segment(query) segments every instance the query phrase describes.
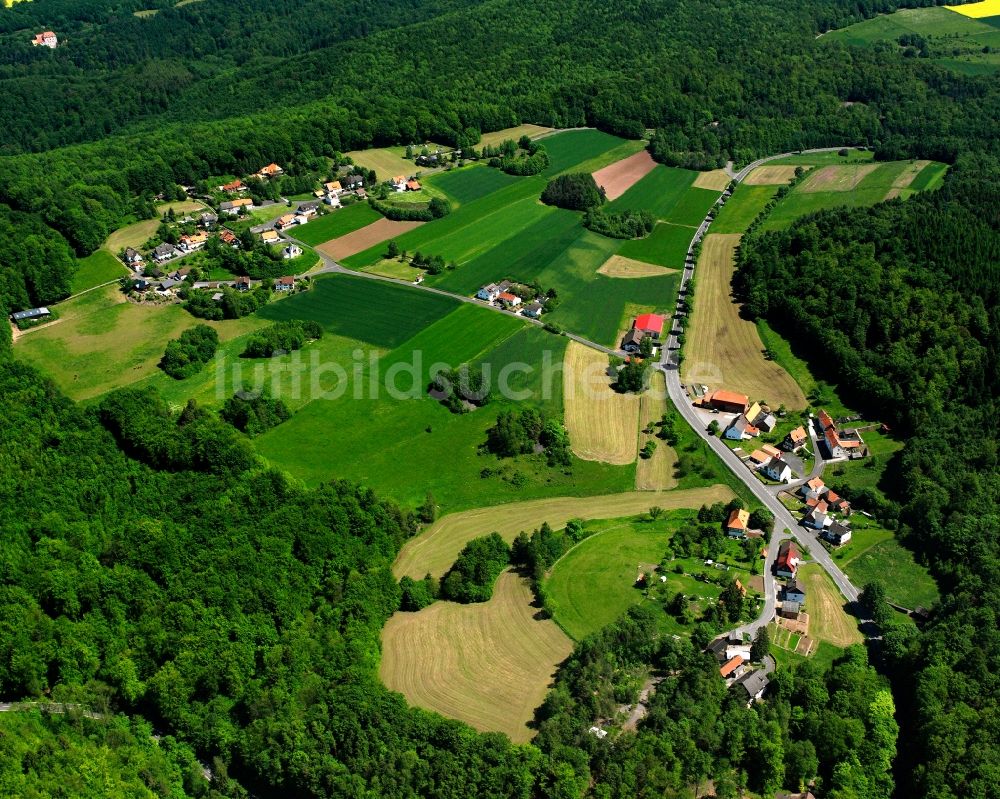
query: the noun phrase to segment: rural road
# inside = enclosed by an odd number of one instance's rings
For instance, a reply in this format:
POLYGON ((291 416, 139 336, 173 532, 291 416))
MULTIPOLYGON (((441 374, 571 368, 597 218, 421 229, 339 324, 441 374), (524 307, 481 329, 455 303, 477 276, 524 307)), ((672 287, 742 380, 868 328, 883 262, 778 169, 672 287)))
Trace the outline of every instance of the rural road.
MULTIPOLYGON (((775 523, 764 566, 764 607, 756 620, 733 630, 733 633, 754 635, 759 628, 768 624, 775 613, 777 597, 777 584, 773 572, 774 561, 781 541, 794 536, 810 560, 819 564, 831 577, 845 598, 852 603, 857 601, 859 592, 834 562, 815 534, 799 526, 797 522, 772 491, 758 480, 735 454, 718 438, 709 433, 681 386, 678 358, 679 346, 675 333, 671 332, 661 349, 661 362, 659 366, 664 372, 669 396, 683 418, 706 443, 716 452, 723 462, 774 516, 775 523)), ((707 215, 693 237, 688 249, 685 268, 682 274, 678 296, 679 303, 686 297, 687 282, 691 279, 694 267, 693 250, 710 228, 711 218, 707 215)), ((734 182, 740 183, 756 168, 768 162, 797 154, 783 153, 759 159, 749 164, 734 175, 734 182)), ((816 455, 816 466, 810 476, 816 476, 822 471, 823 462, 811 424, 809 430, 816 455)), ((835 152, 844 147, 828 147, 800 151, 804 154, 835 152)), ((724 203, 724 195, 719 202, 724 203)))

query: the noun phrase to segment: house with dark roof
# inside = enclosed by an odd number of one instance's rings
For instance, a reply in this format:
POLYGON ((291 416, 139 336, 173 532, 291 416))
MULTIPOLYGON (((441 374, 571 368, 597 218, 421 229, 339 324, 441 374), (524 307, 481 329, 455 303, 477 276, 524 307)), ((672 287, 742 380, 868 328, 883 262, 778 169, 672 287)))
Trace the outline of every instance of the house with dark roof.
POLYGON ((804 585, 796 579, 791 579, 785 586, 783 590, 783 597, 784 601, 796 602, 801 604, 805 602, 806 595, 804 585))
POLYGON ((294 288, 295 280, 294 276, 284 276, 275 281, 275 291, 287 292, 292 290, 294 288))
POLYGON ((793 477, 791 468, 787 463, 779 457, 773 457, 766 463, 765 463, 761 470, 769 479, 782 483, 790 481, 793 477))
POLYGON ((769 679, 763 669, 759 669, 746 674, 737 680, 733 686, 738 686, 745 691, 748 699, 748 705, 756 701, 761 699, 769 684, 769 679))
POLYGON ((638 353, 641 348, 641 342, 647 335, 636 328, 632 328, 627 332, 622 341, 621 347, 625 352, 634 353, 638 353))
POLYGON ((784 618, 797 620, 801 609, 800 602, 787 600, 782 602, 781 608, 779 610, 779 614, 784 618))
POLYGON ((523 309, 522 314, 528 317, 538 319, 542 314, 544 306, 539 302, 536 301, 529 304, 523 309))
POLYGON ((822 531, 821 536, 830 543, 835 546, 841 546, 851 540, 852 532, 850 528, 838 521, 834 521, 822 531))
POLYGON ((154 248, 152 255, 153 259, 159 263, 161 263, 171 259, 179 255, 180 253, 174 245, 168 243, 164 243, 154 248))

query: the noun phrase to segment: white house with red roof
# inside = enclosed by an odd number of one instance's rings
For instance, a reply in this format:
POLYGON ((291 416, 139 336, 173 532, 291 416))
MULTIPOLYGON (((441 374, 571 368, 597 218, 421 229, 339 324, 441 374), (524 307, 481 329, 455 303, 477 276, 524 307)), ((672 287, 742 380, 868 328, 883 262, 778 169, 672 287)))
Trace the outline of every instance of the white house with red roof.
POLYGON ((780 577, 795 578, 798 566, 800 562, 800 556, 797 548, 794 542, 789 540, 783 540, 780 545, 775 563, 775 574, 780 577))
POLYGON ((657 314, 648 313, 637 316, 633 323, 633 329, 637 330, 645 334, 650 336, 655 340, 659 339, 663 331, 665 321, 665 317, 657 314))
POLYGON ((45 46, 53 49, 58 46, 58 39, 55 33, 51 31, 46 31, 35 35, 32 41, 33 46, 45 46))

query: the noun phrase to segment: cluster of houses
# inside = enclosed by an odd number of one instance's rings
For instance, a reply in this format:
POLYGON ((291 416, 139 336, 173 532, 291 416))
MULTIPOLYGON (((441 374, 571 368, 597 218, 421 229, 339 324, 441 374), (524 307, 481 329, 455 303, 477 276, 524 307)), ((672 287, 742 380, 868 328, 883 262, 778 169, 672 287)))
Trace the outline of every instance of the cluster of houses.
POLYGON ((400 193, 408 191, 415 192, 421 190, 421 184, 414 178, 401 175, 392 178, 391 183, 396 192, 400 193))
POLYGON ((54 49, 58 46, 58 39, 55 33, 51 31, 45 31, 35 35, 32 40, 32 46, 42 46, 54 49))
POLYGON ((510 311, 517 312, 524 316, 536 319, 540 317, 544 311, 544 299, 536 297, 533 301, 525 305, 520 296, 511 290, 516 288, 520 290, 522 287, 508 280, 497 283, 491 283, 483 286, 476 292, 476 297, 492 305, 496 305, 510 311))
POLYGON ((762 668, 755 668, 750 659, 750 644, 744 641, 742 635, 732 634, 714 640, 708 647, 708 651, 715 656, 720 665, 719 670, 721 676, 726 680, 729 687, 744 692, 748 706, 761 699, 770 681, 767 673, 774 670, 774 663, 768 655, 762 668))
POLYGON ((806 593, 804 585, 797 579, 797 571, 802 558, 794 541, 786 538, 779 546, 774 565, 774 572, 776 576, 786 580, 781 590, 781 605, 778 610, 779 615, 787 619, 798 620, 806 601, 806 593))
POLYGON ((312 192, 315 198, 334 208, 341 206, 341 197, 352 192, 359 199, 366 199, 367 195, 364 186, 364 178, 360 175, 352 173, 342 176, 340 179, 324 183, 322 187, 312 192))
POLYGON ((288 213, 281 216, 275 221, 273 226, 275 230, 280 231, 286 230, 297 225, 302 225, 307 223, 317 216, 319 207, 318 202, 302 203, 294 212, 288 213))
POLYGON ((820 410, 815 421, 822 442, 830 459, 853 459, 865 457, 868 453, 865 443, 857 430, 841 430, 829 414, 824 410, 820 410))
POLYGON ((625 352, 633 354, 639 352, 644 338, 649 337, 654 344, 659 342, 663 333, 666 318, 660 314, 648 313, 634 317, 631 327, 623 338, 621 347, 625 352))
POLYGON ((816 477, 803 484, 799 489, 805 503, 806 511, 802 521, 803 525, 817 531, 819 536, 835 546, 840 546, 851 540, 852 534, 848 519, 852 512, 851 503, 826 486, 821 477, 816 477), (841 517, 838 521, 837 514, 841 517))

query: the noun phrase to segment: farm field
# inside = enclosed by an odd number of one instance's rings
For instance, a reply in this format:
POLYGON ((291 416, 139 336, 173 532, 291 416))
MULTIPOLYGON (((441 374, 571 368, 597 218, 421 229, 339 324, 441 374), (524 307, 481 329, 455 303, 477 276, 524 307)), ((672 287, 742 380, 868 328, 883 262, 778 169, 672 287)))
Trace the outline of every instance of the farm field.
POLYGON ((598 273, 609 277, 624 278, 628 279, 658 276, 672 273, 678 271, 638 260, 630 259, 619 254, 612 256, 598 269, 598 273))
POLYGON ((732 179, 724 169, 710 170, 712 171, 699 172, 693 184, 693 187, 713 190, 717 192, 722 192, 728 187, 732 179))
POLYGON ((843 648, 853 644, 862 643, 864 639, 858 628, 858 621, 844 610, 845 601, 830 578, 822 568, 815 564, 805 564, 799 568, 798 578, 806 587, 806 602, 805 609, 809 615, 809 637, 843 648))
POLYGON ((125 277, 129 272, 122 263, 109 251, 105 249, 98 249, 89 256, 77 261, 77 270, 73 277, 71 285, 71 293, 76 294, 91 288, 125 277))
POLYGON ((412 282, 424 274, 424 270, 411 266, 408 262, 402 261, 398 259, 383 259, 371 266, 365 268, 363 271, 369 273, 406 281, 412 282))
POLYGON ((418 221, 396 221, 385 218, 380 219, 316 247, 318 251, 337 261, 343 260, 362 251, 375 248, 381 253, 385 252, 381 246, 384 242, 402 235, 424 224, 418 221))
MULTIPOLYGON (((414 162, 405 158, 405 147, 390 147, 351 151, 346 153, 356 164, 368 170, 374 170, 380 182, 401 174, 408 177, 414 174, 417 168, 414 162)), ((420 170, 427 172, 426 167, 420 170)))
POLYGON ((961 14, 967 17, 976 19, 1000 16, 1000 0, 981 0, 978 2, 960 5, 952 5, 944 6, 949 10, 961 14))
POLYGON ((488 602, 468 605, 439 601, 417 613, 395 613, 382 630, 382 656, 379 675, 388 689, 401 692, 410 703, 465 722, 479 730, 505 733, 516 743, 528 742, 535 733, 527 726, 545 696, 560 663, 572 652, 572 643, 552 620, 539 619, 527 579, 508 570, 498 578, 493 597, 488 602))
POLYGON ((695 228, 668 223, 660 222, 654 228, 651 234, 641 239, 628 240, 623 243, 618 251, 621 256, 675 269, 682 269, 686 258, 687 252, 695 232, 695 228))
POLYGON ((668 510, 683 508, 697 508, 704 504, 729 501, 735 494, 727 487, 720 484, 706 487, 656 493, 630 491, 602 496, 552 497, 508 504, 490 508, 478 508, 444 516, 422 533, 405 544, 393 564, 393 571, 397 579, 407 575, 419 580, 427 573, 437 576, 443 575, 452 565, 462 548, 472 539, 496 531, 510 543, 522 531, 530 532, 547 521, 553 529, 561 529, 571 519, 611 519, 644 513, 654 504, 668 510))
POLYGON ((569 341, 566 351, 563 376, 564 386, 565 424, 574 454, 583 459, 621 465, 632 463, 636 458, 636 440, 639 418, 639 396, 631 393, 621 394, 612 389, 607 375, 608 359, 606 355, 574 341, 569 341))
POLYGON ((176 304, 142 305, 128 302, 116 286, 108 286, 66 301, 58 306, 60 317, 56 322, 21 336, 14 347, 15 357, 33 364, 53 379, 63 392, 75 400, 91 399, 109 391, 154 375, 168 340, 199 323, 205 323, 217 329, 222 340, 234 338, 263 325, 263 321, 254 316, 220 322, 206 322, 193 317, 176 304))
POLYGON ((874 161, 874 152, 870 150, 865 150, 849 147, 846 156, 839 155, 839 151, 834 151, 815 153, 804 153, 794 154, 770 161, 767 165, 790 165, 819 166, 833 164, 847 164, 874 161))
POLYGON ((383 218, 367 203, 355 203, 319 217, 304 225, 294 228, 291 233, 292 237, 312 246, 327 242, 364 227, 383 218))
MULTIPOLYGON (((668 514, 655 522, 632 519, 617 519, 599 524, 602 529, 584 539, 553 565, 545 582, 547 604, 555 621, 572 638, 579 641, 616 620, 630 607, 645 601, 643 590, 635 586, 638 570, 649 571, 662 560, 674 529, 685 519, 693 519, 693 511, 680 510, 668 514)), ((707 599, 717 598, 722 590, 717 585, 698 581, 687 575, 667 572, 667 581, 659 590, 669 597, 678 592, 707 599)))
POLYGON ((604 188, 607 200, 615 200, 645 176, 651 172, 657 165, 646 149, 594 172, 593 177, 598 186, 604 188))
POLYGON ((538 138, 553 133, 553 128, 526 123, 518 126, 482 134, 477 146, 481 148, 487 146, 496 146, 509 139, 517 141, 525 135, 531 138, 538 138))
POLYGON ((754 323, 739 317, 739 307, 732 301, 730 285, 735 266, 734 253, 740 238, 738 234, 710 234, 705 237, 696 273, 696 287, 693 312, 686 331, 685 358, 682 372, 684 380, 745 393, 753 400, 765 400, 775 406, 784 404, 790 411, 806 408, 806 398, 791 376, 775 362, 765 360, 762 353, 763 345, 754 323))
POLYGON ((310 291, 297 294, 280 303, 272 303, 258 311, 258 316, 269 321, 296 319, 318 321, 328 332, 387 348, 396 347, 430 324, 442 318, 457 307, 458 302, 450 298, 366 278, 347 275, 329 275, 318 278, 310 291))
POLYGON ((712 222, 710 229, 711 233, 742 233, 763 210, 767 204, 777 193, 778 185, 748 185, 744 182, 740 184, 712 222))
POLYGON ((780 165, 776 166, 766 165, 757 168, 751 172, 743 182, 747 186, 778 186, 789 183, 794 179, 796 166, 790 165, 780 165))
POLYGON ((814 171, 777 204, 763 225, 764 231, 786 228, 797 218, 817 211, 840 207, 865 207, 883 201, 899 179, 911 169, 912 162, 900 161, 877 164, 851 164, 823 167, 814 171))
POLYGON ((510 175, 499 169, 491 168, 482 164, 473 164, 468 166, 434 174, 423 180, 423 184, 434 186, 457 206, 476 200, 518 181, 518 177, 510 175))
POLYGON ((720 191, 693 187, 698 172, 658 165, 619 197, 608 205, 608 210, 615 211, 629 209, 649 209, 658 219, 680 225, 697 227, 720 195, 720 191))
POLYGON ((666 490, 674 488, 677 484, 675 473, 677 458, 676 452, 664 441, 655 437, 655 434, 646 434, 642 432, 647 426, 659 421, 668 410, 668 402, 664 374, 656 369, 650 379, 650 387, 640 398, 639 421, 639 437, 638 446, 640 451, 649 439, 655 441, 657 445, 653 455, 649 458, 638 457, 636 471, 636 490, 666 490))
POLYGON ((114 254, 130 247, 138 248, 155 234, 160 224, 162 215, 172 208, 177 213, 199 211, 205 210, 206 206, 200 202, 192 201, 180 201, 157 205, 158 216, 152 219, 143 220, 119 229, 109 235, 102 248, 114 254))

